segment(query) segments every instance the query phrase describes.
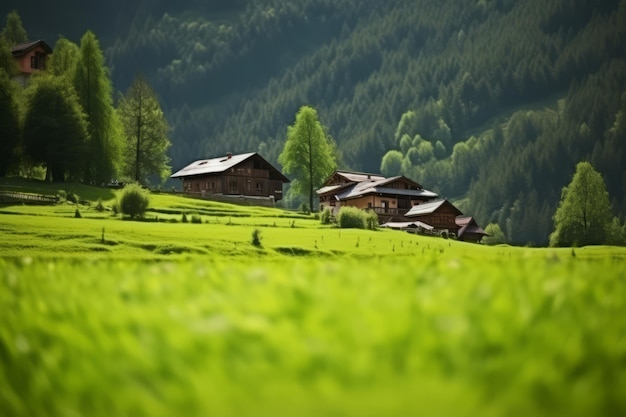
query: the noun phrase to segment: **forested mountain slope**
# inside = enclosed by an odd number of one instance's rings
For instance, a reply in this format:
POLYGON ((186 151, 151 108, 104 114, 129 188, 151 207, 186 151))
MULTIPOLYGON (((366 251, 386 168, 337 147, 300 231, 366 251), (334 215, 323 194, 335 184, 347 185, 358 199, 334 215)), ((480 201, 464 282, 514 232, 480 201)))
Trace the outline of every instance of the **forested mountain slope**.
MULTIPOLYGON (((379 172, 382 158, 392 149, 399 162, 383 168, 404 173, 447 197, 459 200, 463 209, 475 215, 481 223, 498 222, 513 243, 546 243, 562 187, 568 183, 577 161, 589 159, 605 177, 616 213, 625 211, 626 166, 624 112, 626 105, 626 0, 481 0, 472 2, 416 0, 302 0, 179 1, 135 0, 88 8, 72 0, 64 11, 68 27, 50 29, 50 21, 34 24, 59 33, 71 33, 70 25, 91 24, 105 47, 115 87, 124 91, 136 73, 143 72, 158 91, 173 130, 171 157, 174 168, 197 158, 223 153, 260 150, 274 162, 283 146, 287 126, 303 103, 314 106, 342 152, 345 168, 379 172)), ((9 2, 9 6, 19 11, 30 34, 37 34, 28 17, 35 14, 9 2)))

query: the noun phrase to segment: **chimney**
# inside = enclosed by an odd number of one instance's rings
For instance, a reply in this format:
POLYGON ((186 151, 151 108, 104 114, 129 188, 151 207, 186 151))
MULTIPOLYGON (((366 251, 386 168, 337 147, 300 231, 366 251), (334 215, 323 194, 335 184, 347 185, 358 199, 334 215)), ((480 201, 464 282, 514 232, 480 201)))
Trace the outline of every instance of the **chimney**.
POLYGON ((227 152, 227 159, 231 159, 232 158, 232 154, 231 152, 227 152))

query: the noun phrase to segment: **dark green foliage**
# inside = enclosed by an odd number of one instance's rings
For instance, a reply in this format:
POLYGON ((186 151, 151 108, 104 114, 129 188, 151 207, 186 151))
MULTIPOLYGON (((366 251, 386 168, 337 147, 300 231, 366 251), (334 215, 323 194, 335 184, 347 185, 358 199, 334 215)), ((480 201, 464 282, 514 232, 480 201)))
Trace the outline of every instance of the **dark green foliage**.
POLYGON ((73 190, 69 190, 71 191, 67 192, 64 194, 66 201, 76 204, 79 202, 80 198, 73 190))
POLYGON ((200 224, 202 223, 202 219, 200 215, 196 214, 192 214, 191 217, 191 223, 194 224, 200 224))
POLYGON ((25 117, 24 128, 24 152, 36 163, 44 163, 47 169, 46 179, 63 183, 67 176, 71 178, 81 178, 85 167, 84 163, 86 156, 86 138, 88 138, 87 123, 73 88, 66 79, 47 76, 41 76, 33 79, 28 91, 28 109, 25 117))
POLYGON ((258 229, 254 229, 252 233, 252 245, 259 248, 262 247, 261 236, 261 231, 258 229))
POLYGON ((105 208, 101 200, 99 199, 95 207, 95 208, 98 212, 102 212, 106 209, 105 208))
POLYGON ((379 221, 377 213, 373 211, 367 211, 364 216, 365 228, 369 230, 377 230, 379 225, 379 221))
POLYGON ((186 214, 186 213, 183 212, 182 217, 181 219, 182 223, 188 223, 188 218, 186 214))
POLYGON ((78 208, 76 208, 75 211, 74 218, 82 218, 82 216, 78 208))
POLYGON ((0 165, 0 177, 5 177, 10 168, 16 165, 18 147, 20 143, 21 132, 19 121, 19 111, 17 103, 18 88, 11 80, 5 71, 0 67, 0 165))
POLYGON ((120 209, 122 213, 131 217, 132 218, 136 218, 143 217, 149 205, 149 196, 147 191, 137 184, 129 184, 124 187, 120 201, 120 209))

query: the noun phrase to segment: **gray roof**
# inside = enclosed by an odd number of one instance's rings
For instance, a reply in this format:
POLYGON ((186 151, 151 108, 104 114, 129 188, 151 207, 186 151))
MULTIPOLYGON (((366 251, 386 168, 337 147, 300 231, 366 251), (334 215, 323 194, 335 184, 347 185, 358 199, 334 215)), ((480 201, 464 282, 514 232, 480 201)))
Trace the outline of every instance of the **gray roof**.
MULTIPOLYGON (((412 197, 432 198, 436 198, 437 194, 427 190, 421 189, 418 190, 402 189, 387 187, 384 186, 403 177, 393 177, 391 178, 384 178, 374 181, 363 181, 355 184, 344 191, 337 194, 338 199, 341 200, 356 198, 369 194, 387 194, 400 195, 412 197)), ((326 190, 327 192, 331 190, 326 190)))
POLYGON ((407 217, 417 216, 431 214, 437 210, 446 203, 449 204, 454 208, 461 214, 460 210, 459 210, 446 200, 437 200, 417 205, 412 207, 405 215, 407 217))
POLYGON ((383 180, 386 178, 378 174, 365 173, 345 171, 336 171, 336 175, 337 174, 343 177, 352 182, 376 181, 383 180))
MULTIPOLYGON (((244 153, 246 154, 230 155, 230 154, 222 157, 195 161, 170 176, 172 178, 181 178, 202 175, 223 173, 252 157, 256 156, 266 162, 261 156, 256 153, 244 153)), ((290 182, 287 178, 270 164, 268 163, 283 180, 285 182, 290 182)))

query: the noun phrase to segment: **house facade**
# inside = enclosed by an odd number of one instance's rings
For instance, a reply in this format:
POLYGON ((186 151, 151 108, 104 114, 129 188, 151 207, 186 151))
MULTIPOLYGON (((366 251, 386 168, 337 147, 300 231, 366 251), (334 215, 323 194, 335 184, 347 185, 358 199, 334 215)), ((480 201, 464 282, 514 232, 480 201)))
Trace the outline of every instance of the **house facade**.
POLYGON ((421 185, 406 177, 400 176, 388 178, 375 174, 344 171, 335 171, 317 192, 321 211, 328 207, 332 210, 335 216, 338 212, 341 206, 349 206, 376 211, 382 221, 398 218, 400 219, 414 206, 437 198, 437 194, 424 189, 421 185))
POLYGON ((442 231, 446 230, 451 233, 455 233, 458 237, 459 226, 456 220, 458 216, 462 216, 464 214, 451 203, 447 200, 436 200, 430 202, 415 206, 405 214, 405 217, 411 220, 425 223, 434 227, 434 229, 442 231))
POLYGON ((184 193, 205 197, 212 196, 241 196, 271 199, 275 201, 281 200, 283 196, 283 184, 291 181, 257 153, 250 153, 235 155, 229 153, 223 157, 196 161, 170 176, 182 180, 184 193))
POLYGON ((12 55, 19 67, 20 73, 19 78, 21 83, 25 84, 27 78, 35 72, 38 71, 44 71, 47 67, 49 56, 52 52, 52 50, 46 42, 42 40, 38 40, 14 45, 11 49, 12 55))

